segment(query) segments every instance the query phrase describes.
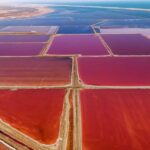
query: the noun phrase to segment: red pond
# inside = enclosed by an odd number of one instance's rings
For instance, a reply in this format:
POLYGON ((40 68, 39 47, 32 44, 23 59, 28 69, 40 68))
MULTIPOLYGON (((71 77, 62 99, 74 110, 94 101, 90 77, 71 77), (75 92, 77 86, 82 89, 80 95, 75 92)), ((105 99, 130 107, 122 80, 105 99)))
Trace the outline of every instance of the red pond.
POLYGON ((1 90, 0 93, 0 119, 9 124, 13 127, 32 138, 42 143, 47 144, 51 144, 55 143, 58 137, 61 117, 62 112, 63 108, 64 99, 66 91, 62 89, 56 89, 58 90, 50 89, 47 90, 43 89, 39 89, 34 90, 19 90, 15 91, 7 90, 1 90))
POLYGON ((82 118, 82 138, 83 150, 140 150, 150 150, 150 120, 149 122, 150 114, 150 90, 85 90, 81 91, 80 98, 82 118))
POLYGON ((72 61, 70 58, 64 58, 38 57, 40 58, 35 57, 21 58, 16 57, 12 58, 0 58, 0 86, 57 86, 63 86, 67 84, 70 84, 71 77, 72 63, 71 65, 72 61))
POLYGON ((117 57, 117 58, 112 57, 109 57, 105 58, 79 58, 78 61, 79 75, 81 80, 86 84, 90 85, 107 86, 150 86, 150 58, 136 57, 127 57, 121 58, 117 57))

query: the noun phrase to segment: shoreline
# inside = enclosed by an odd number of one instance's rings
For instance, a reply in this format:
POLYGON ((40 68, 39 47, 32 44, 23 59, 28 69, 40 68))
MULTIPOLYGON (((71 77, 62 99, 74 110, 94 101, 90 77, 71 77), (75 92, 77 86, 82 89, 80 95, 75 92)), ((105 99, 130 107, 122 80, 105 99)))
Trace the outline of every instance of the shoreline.
POLYGON ((46 14, 55 12, 55 10, 51 8, 44 6, 22 6, 24 7, 16 6, 12 7, 4 6, 0 6, 2 9, 0 11, 0 20, 9 19, 22 19, 36 17, 41 16, 46 14))

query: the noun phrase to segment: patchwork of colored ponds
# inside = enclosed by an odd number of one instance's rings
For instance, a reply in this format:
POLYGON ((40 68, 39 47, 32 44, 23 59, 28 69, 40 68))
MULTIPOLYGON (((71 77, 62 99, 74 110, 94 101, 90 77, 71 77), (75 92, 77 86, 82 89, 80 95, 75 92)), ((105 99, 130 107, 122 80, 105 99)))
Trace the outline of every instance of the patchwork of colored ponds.
MULTIPOLYGON (((139 29, 130 33, 131 29, 107 29, 85 25, 75 26, 70 25, 66 26, 36 26, 0 27, 0 150, 11 150, 15 149, 20 150, 97 150, 150 150, 150 145, 150 84, 150 42, 148 29, 146 30, 139 29)), ((68 17, 61 21, 65 24, 68 17)), ((55 21, 60 19, 54 17, 55 21)))

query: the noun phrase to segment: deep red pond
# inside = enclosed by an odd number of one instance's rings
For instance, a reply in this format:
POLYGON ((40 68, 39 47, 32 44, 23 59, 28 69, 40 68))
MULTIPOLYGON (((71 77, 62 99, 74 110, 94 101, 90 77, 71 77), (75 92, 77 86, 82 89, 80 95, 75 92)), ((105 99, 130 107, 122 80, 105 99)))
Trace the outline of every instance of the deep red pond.
POLYGON ((82 123, 82 138, 83 150, 101 150, 99 149, 106 150, 150 150, 150 120, 149 122, 150 114, 150 90, 122 90, 116 89, 118 90, 85 90, 81 91, 80 96, 81 111, 82 123))

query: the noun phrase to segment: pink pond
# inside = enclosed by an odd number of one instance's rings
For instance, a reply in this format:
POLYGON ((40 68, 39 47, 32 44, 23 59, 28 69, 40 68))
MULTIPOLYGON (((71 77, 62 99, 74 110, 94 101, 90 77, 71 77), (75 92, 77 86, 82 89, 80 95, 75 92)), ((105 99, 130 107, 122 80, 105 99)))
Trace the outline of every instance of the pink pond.
POLYGON ((81 80, 86 84, 90 85, 107 86, 150 86, 150 58, 136 57, 120 57, 122 58, 116 57, 107 57, 103 58, 79 58, 78 61, 79 75, 81 80))
POLYGON ((44 48, 44 44, 42 43, 21 43, 23 44, 17 43, 19 44, 13 43, 4 43, 2 44, 1 42, 0 47, 0 56, 26 56, 39 55, 43 48, 44 48))
POLYGON ((94 35, 58 35, 60 36, 56 36, 52 44, 49 49, 48 54, 57 54, 68 55, 73 54, 90 55, 108 55, 108 53, 106 49, 103 45, 98 36, 94 35))
POLYGON ((0 35, 0 42, 47 42, 50 37, 49 35, 0 35))
POLYGON ((114 54, 117 55, 150 55, 150 40, 143 36, 139 34, 103 34, 101 35, 111 49, 114 54))
POLYGON ((82 146, 83 150, 150 150, 150 120, 149 122, 150 114, 150 90, 120 90, 116 90, 87 90, 81 91, 80 96, 81 111, 82 123, 82 146))
POLYGON ((61 58, 41 57, 24 57, 26 58, 19 57, 2 58, 2 56, 0 59, 0 86, 62 86, 70 84, 71 77, 72 63, 71 65, 72 61, 70 58, 61 58))

